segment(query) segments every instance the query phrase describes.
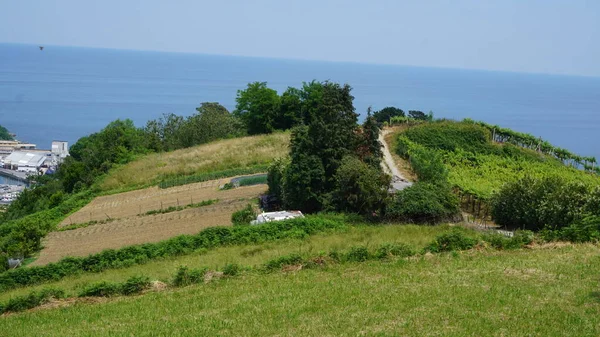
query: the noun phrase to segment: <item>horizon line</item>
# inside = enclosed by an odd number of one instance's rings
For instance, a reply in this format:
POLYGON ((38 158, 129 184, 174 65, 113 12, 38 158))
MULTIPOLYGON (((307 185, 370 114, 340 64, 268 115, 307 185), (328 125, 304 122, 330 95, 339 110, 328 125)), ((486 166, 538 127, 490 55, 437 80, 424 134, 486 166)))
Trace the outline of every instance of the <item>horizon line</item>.
POLYGON ((70 48, 94 49, 120 51, 139 52, 161 53, 172 54, 183 54, 209 56, 228 57, 241 58, 264 59, 287 61, 296 61, 318 63, 327 63, 348 64, 378 66, 385 66, 415 68, 449 70, 455 70, 484 72, 518 74, 566 77, 574 77, 592 79, 600 79, 600 75, 589 75, 566 73, 552 73, 528 71, 504 70, 477 68, 457 67, 422 65, 417 65, 394 63, 383 63, 360 61, 342 61, 318 59, 269 56, 256 56, 237 54, 227 54, 181 51, 170 51, 150 49, 135 49, 108 47, 86 46, 59 44, 48 44, 12 42, 0 42, 0 45, 4 44, 9 45, 20 45, 40 47, 44 47, 45 50, 47 46, 53 47, 70 48))

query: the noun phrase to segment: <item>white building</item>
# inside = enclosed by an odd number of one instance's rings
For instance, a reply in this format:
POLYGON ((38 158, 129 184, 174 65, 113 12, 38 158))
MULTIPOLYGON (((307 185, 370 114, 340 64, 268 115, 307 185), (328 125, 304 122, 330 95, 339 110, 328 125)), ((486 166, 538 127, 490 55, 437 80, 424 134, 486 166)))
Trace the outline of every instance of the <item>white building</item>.
POLYGON ((61 158, 64 158, 69 155, 68 146, 68 142, 64 141, 56 141, 56 140, 52 142, 52 146, 51 150, 52 154, 57 156, 61 158))
POLYGON ((44 153, 35 153, 18 151, 14 151, 4 159, 4 167, 8 169, 15 170, 23 172, 28 172, 37 173, 39 169, 44 163, 47 157, 44 153))

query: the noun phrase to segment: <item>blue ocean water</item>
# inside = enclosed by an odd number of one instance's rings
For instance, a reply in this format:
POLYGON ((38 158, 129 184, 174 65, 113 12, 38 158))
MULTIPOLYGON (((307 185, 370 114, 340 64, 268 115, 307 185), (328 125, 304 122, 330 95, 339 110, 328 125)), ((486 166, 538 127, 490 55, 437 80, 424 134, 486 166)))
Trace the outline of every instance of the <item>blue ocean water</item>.
POLYGON ((18 136, 20 140, 35 143, 41 148, 50 148, 51 140, 66 140, 72 144, 80 137, 99 130, 115 118, 129 118, 140 126, 164 113, 192 114, 201 101, 219 102, 230 110, 234 108, 236 91, 245 87, 248 82, 267 81, 272 88, 282 92, 288 86, 300 86, 303 81, 326 80, 348 83, 353 87, 357 112, 364 114, 368 106, 378 109, 391 105, 407 110, 433 111, 436 117, 460 119, 468 117, 540 136, 557 145, 586 156, 600 156, 600 78, 398 66, 289 60, 191 54, 47 46, 42 52, 34 45, 0 44, 0 123, 18 136))

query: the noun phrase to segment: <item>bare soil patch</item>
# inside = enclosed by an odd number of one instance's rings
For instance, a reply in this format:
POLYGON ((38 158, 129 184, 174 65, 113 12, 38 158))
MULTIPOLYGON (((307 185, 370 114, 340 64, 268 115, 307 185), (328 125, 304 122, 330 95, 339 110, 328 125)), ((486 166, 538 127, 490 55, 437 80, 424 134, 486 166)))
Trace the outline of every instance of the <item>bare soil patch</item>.
POLYGON ((44 247, 39 257, 32 265, 44 265, 51 262, 55 262, 67 256, 86 256, 107 249, 116 249, 131 245, 164 240, 182 234, 195 234, 207 227, 231 225, 231 214, 241 209, 253 198, 266 191, 266 185, 257 185, 222 191, 217 190, 215 182, 207 182, 161 190, 153 188, 98 198, 71 217, 85 220, 85 214, 91 212, 112 214, 117 220, 106 223, 65 231, 49 233, 43 242, 44 247), (162 200, 164 207, 169 207, 164 203, 171 203, 178 198, 183 199, 192 197, 195 202, 211 199, 219 199, 218 203, 197 208, 190 208, 179 211, 154 215, 138 216, 139 208, 144 206, 149 207, 162 200))

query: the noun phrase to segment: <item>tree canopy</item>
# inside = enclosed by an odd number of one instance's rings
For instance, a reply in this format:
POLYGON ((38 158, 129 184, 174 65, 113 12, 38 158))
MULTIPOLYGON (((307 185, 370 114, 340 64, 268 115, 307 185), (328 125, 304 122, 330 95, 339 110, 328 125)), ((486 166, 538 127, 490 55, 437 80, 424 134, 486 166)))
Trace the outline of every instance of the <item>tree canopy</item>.
POLYGON ((277 115, 279 114, 280 98, 275 90, 268 88, 266 82, 254 82, 249 84, 245 90, 238 90, 236 100, 236 109, 233 113, 246 125, 248 134, 252 135, 256 134, 269 133, 275 130, 277 115))
POLYGON ((373 116, 378 123, 381 124, 385 122, 389 122, 391 118, 396 117, 405 117, 405 115, 404 111, 398 108, 389 106, 391 107, 386 107, 374 113, 373 116))
POLYGON ((1 125, 0 126, 0 140, 13 140, 13 138, 12 136, 6 128, 1 125))

